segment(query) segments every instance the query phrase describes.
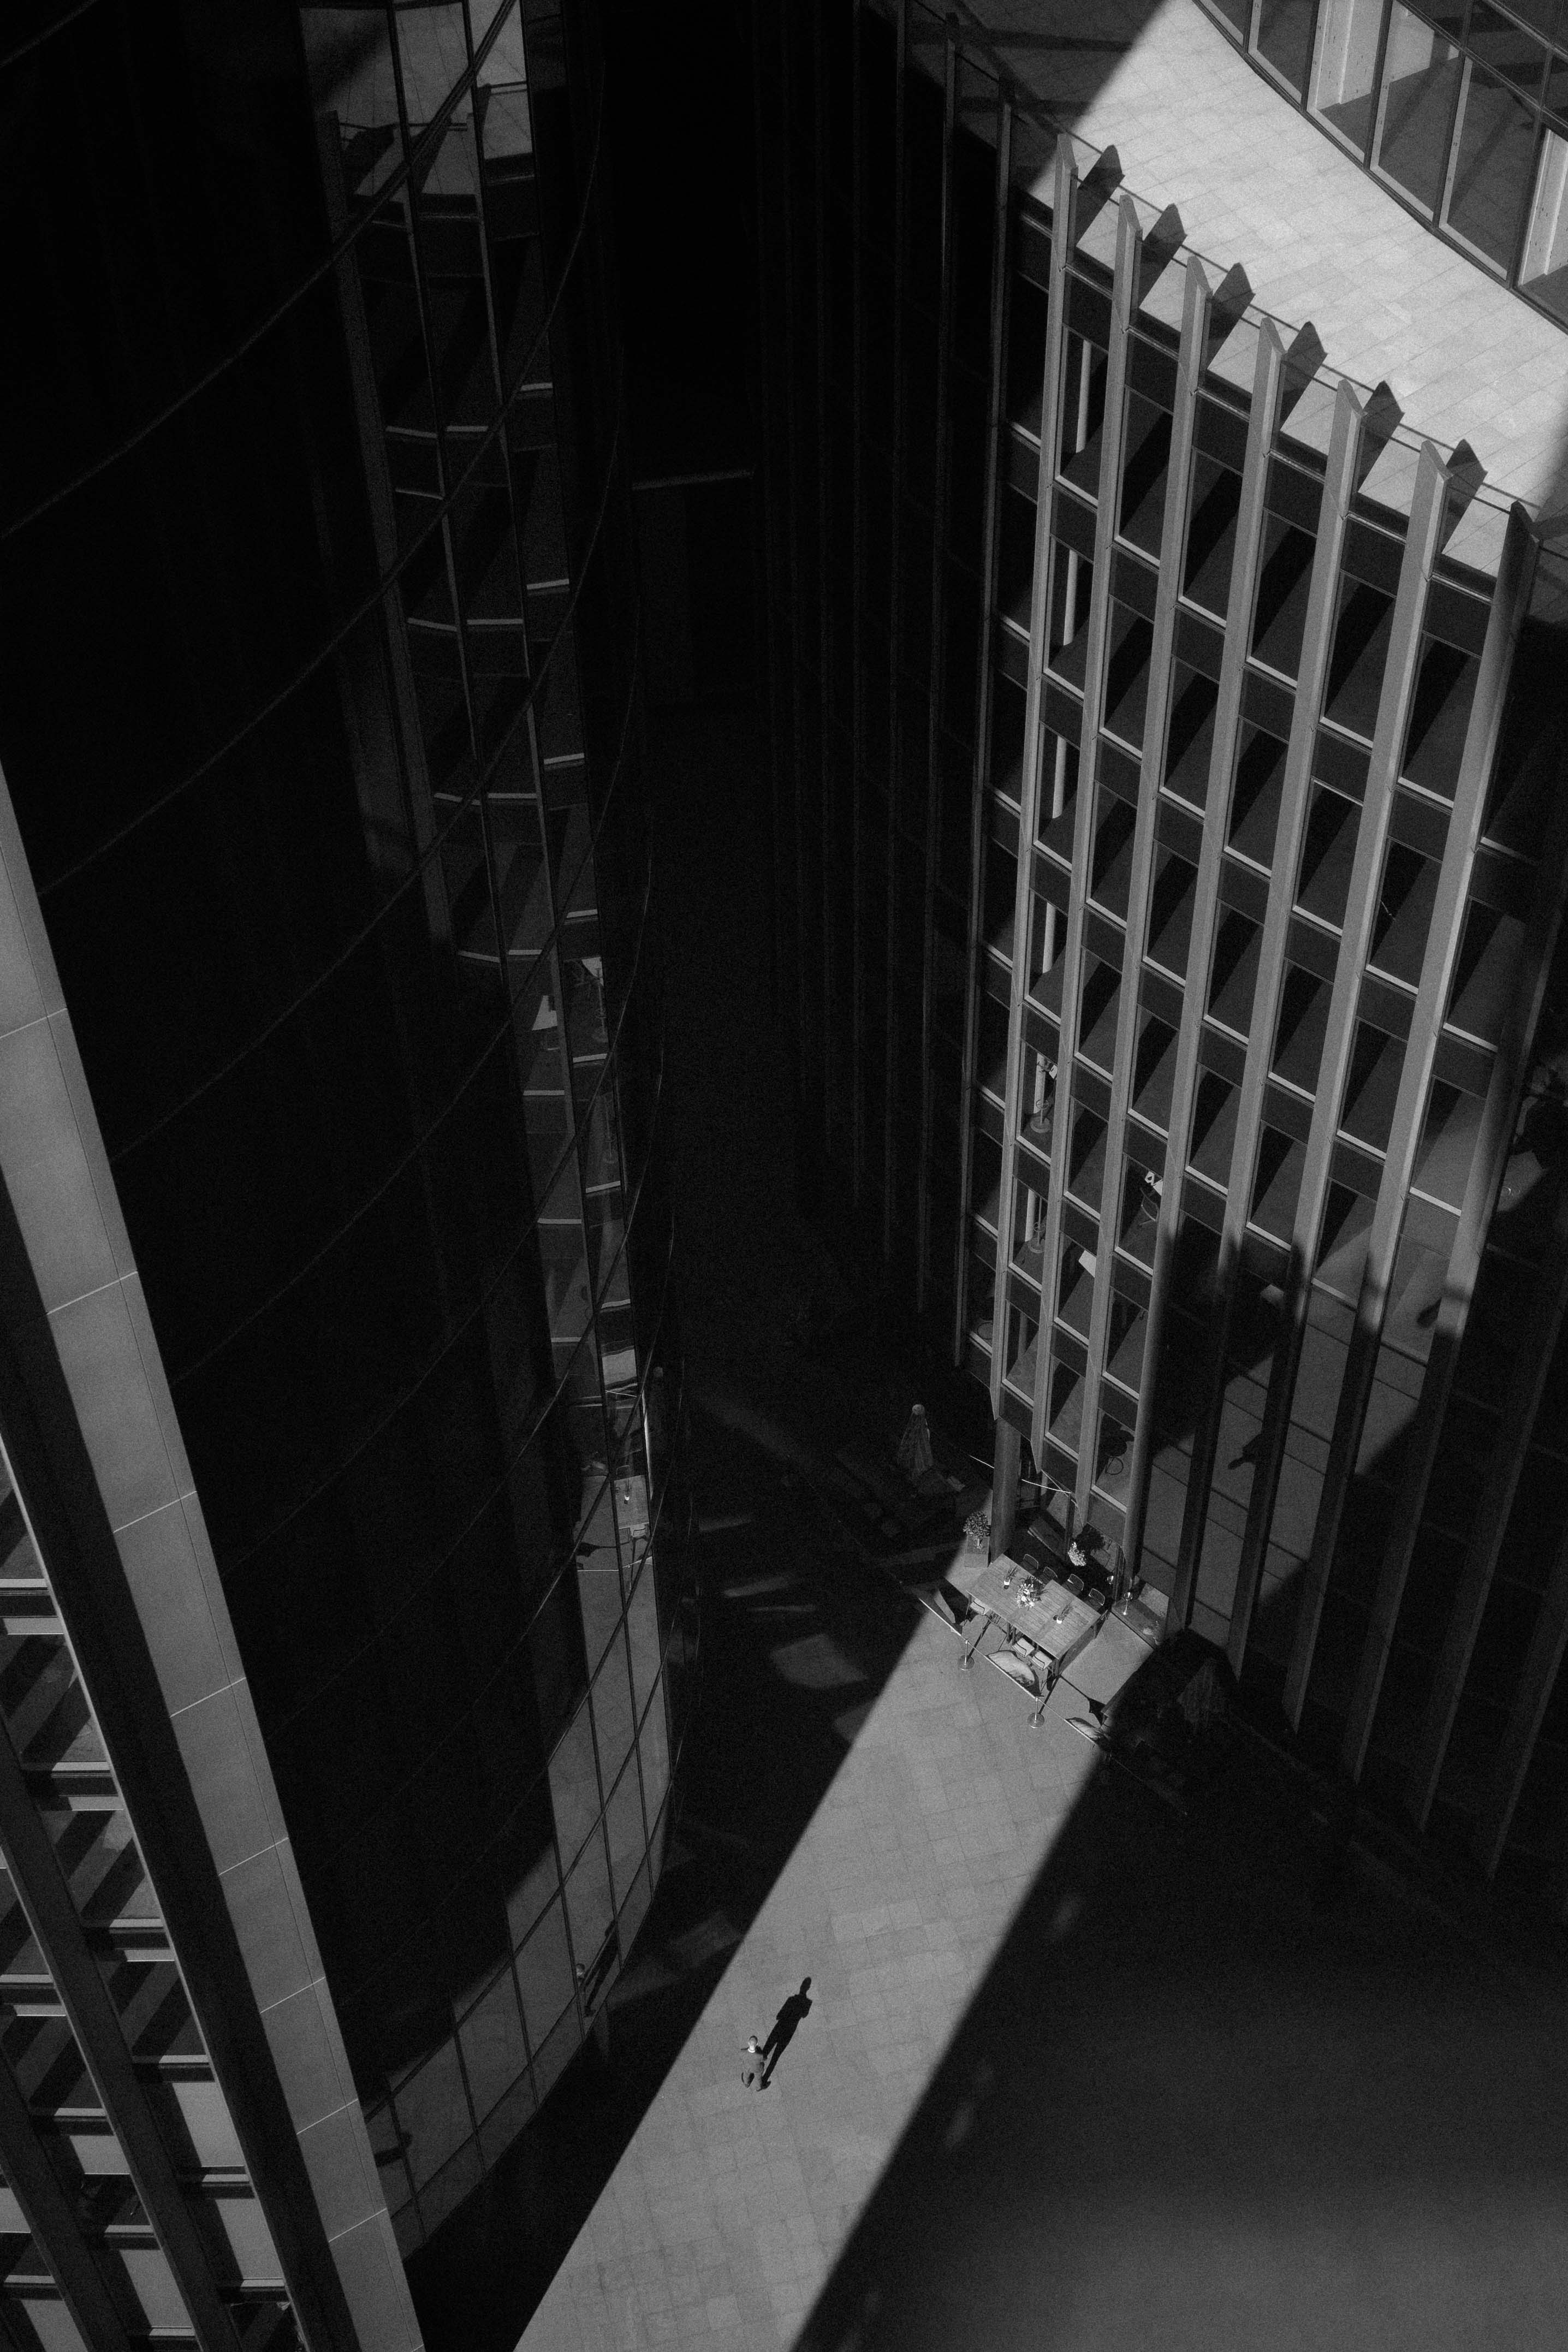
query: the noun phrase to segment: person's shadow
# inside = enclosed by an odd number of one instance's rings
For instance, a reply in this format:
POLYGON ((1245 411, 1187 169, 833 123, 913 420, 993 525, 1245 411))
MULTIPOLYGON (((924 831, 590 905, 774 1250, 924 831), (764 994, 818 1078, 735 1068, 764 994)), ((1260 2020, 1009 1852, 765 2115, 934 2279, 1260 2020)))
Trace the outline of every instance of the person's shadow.
POLYGON ((808 1996, 811 1980, 808 1977, 804 1979, 798 1991, 789 1996, 783 2004, 774 2021, 763 2050, 763 2069, 759 2087, 766 2088, 778 2060, 813 2005, 808 1996))

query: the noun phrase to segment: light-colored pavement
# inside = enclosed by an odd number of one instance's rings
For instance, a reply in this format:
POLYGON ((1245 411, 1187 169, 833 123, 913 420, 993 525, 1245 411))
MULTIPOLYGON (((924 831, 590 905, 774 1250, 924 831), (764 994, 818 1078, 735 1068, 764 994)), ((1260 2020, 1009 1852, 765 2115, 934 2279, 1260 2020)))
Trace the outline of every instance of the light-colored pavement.
POLYGON ((1116 146, 1127 188, 1154 205, 1177 205, 1191 248, 1224 269, 1239 261, 1249 276, 1258 307, 1293 325, 1314 324, 1331 367, 1368 386, 1386 378, 1411 427, 1449 447, 1467 437, 1486 467, 1490 486, 1546 512, 1568 504, 1568 335, 1425 228, 1258 74, 1192 0, 1139 6, 1134 0, 969 0, 963 12, 1018 83, 1094 147, 1116 146))
MULTIPOLYGON (((523 2338, 524 2352, 586 2352, 658 2345, 752 2352, 795 2341, 1097 1759, 1067 1725, 1075 1696, 1061 1685, 1037 1733, 1023 1695, 982 1663, 964 1674, 956 1637, 923 1617, 821 1803, 523 2338), (741 2053, 808 1975, 812 2006, 763 2094, 742 2085, 741 2053)), ((839 1668, 830 1633, 812 1633, 809 1653, 775 1654, 780 1673, 830 1679, 839 1668)))

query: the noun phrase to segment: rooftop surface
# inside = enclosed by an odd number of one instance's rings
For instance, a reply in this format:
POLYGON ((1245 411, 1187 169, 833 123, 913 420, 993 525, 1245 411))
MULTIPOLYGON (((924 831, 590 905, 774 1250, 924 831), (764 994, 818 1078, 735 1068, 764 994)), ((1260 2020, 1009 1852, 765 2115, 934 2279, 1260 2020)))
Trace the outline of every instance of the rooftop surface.
POLYGON ((1546 513, 1568 503, 1568 335, 1423 226, 1242 58, 1193 0, 967 0, 968 40, 1089 146, 1117 148, 1126 187, 1155 207, 1176 205, 1190 247, 1223 271, 1238 261, 1249 276, 1257 307, 1294 326, 1315 326, 1331 368, 1368 386, 1385 379, 1403 406, 1407 425, 1449 447, 1467 438, 1486 467, 1489 486, 1546 513))

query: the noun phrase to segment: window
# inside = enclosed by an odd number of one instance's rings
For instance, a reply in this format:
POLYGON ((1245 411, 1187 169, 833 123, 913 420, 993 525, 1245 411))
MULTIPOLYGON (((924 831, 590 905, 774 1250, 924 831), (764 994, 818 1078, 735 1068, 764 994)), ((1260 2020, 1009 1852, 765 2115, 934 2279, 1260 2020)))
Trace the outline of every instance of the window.
POLYGON ((1436 215, 1444 189, 1450 122, 1461 77, 1462 58, 1456 47, 1396 0, 1391 10, 1373 161, 1374 168, 1429 217, 1436 215))
POLYGON ((1474 252, 1502 274, 1510 268, 1529 189, 1535 134, 1535 116, 1516 93, 1478 64, 1467 60, 1446 212, 1446 226, 1474 252))
POLYGON ((1247 721, 1244 725, 1231 803, 1229 845, 1243 856, 1266 867, 1271 864, 1284 778, 1287 745, 1247 721))
POLYGON ((1241 491, 1241 476, 1200 452, 1194 457, 1192 503, 1183 587, 1185 594, 1206 610, 1222 615, 1226 609, 1241 491))
POLYGON ((1173 421, 1171 414, 1132 392, 1128 396, 1120 528, 1122 538, 1156 558, 1160 552, 1173 421))
POLYGON ((1298 97, 1303 93, 1312 37, 1313 0, 1259 0, 1256 41, 1257 52, 1298 97))
POLYGON ((1174 665, 1172 704, 1166 747, 1165 787, 1193 806, 1202 809, 1206 799, 1217 698, 1216 682, 1179 662, 1174 665))
POLYGON ((1544 131, 1533 201, 1530 211, 1519 280, 1521 289, 1568 325, 1568 139, 1549 128, 1544 131))
POLYGON ((1383 0, 1321 0, 1310 99, 1311 110, 1364 159, 1372 118, 1378 45, 1384 11, 1383 0))

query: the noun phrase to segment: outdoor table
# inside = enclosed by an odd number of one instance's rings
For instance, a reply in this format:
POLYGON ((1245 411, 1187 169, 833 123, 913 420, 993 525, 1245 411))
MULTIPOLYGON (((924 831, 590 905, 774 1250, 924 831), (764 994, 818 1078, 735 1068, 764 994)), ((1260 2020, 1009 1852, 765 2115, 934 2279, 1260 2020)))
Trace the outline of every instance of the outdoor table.
MULTIPOLYGON (((1013 1637, 1026 1638, 1047 1660, 1050 1683, 1093 1640, 1101 1622, 1098 1612, 1055 1580, 1044 1583, 1036 1601, 1025 1600, 1023 1580, 1028 1572, 1005 1554, 993 1561, 962 1559, 949 1570, 949 1580, 963 1590, 986 1622, 1000 1622, 1013 1637)), ((967 1665, 985 1629, 984 1624, 963 1662, 967 1665)))

